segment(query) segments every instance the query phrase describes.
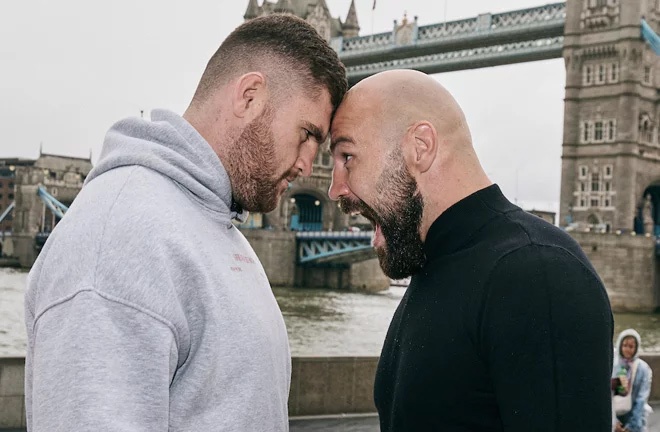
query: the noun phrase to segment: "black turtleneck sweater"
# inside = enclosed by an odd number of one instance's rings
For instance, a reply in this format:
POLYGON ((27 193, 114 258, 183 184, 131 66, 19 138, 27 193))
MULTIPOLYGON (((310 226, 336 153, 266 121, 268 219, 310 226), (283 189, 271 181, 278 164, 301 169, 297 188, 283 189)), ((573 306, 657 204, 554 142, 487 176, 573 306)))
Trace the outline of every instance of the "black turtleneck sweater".
POLYGON ((375 396, 382 432, 463 431, 517 431, 522 432, 563 431, 611 431, 610 377, 612 361, 613 319, 607 294, 597 274, 576 242, 560 229, 510 203, 494 184, 469 196, 445 211, 431 226, 425 241, 426 265, 413 278, 393 318, 385 341, 376 376, 375 396))

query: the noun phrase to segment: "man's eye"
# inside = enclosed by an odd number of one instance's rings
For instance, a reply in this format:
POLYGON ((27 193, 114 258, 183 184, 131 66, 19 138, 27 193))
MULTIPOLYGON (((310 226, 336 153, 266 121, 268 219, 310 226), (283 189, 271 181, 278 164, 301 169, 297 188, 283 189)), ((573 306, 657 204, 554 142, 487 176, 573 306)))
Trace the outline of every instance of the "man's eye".
POLYGON ((353 155, 345 153, 343 153, 342 156, 344 163, 348 163, 353 157, 353 155))
POLYGON ((310 139, 311 136, 312 138, 312 134, 309 130, 303 129, 303 133, 301 137, 301 141, 304 142, 305 142, 310 139))

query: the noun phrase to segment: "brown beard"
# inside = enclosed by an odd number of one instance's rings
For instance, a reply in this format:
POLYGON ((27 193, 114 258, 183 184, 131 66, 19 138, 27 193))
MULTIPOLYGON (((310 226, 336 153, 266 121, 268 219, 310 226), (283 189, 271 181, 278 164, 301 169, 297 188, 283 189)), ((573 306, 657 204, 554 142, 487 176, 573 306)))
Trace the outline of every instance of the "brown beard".
POLYGON ((242 208, 248 211, 265 213, 274 210, 278 204, 279 194, 277 188, 279 183, 287 174, 277 179, 275 173, 277 168, 274 145, 274 139, 271 127, 274 116, 274 112, 271 106, 267 106, 262 114, 250 122, 243 130, 228 153, 226 167, 232 183, 233 198, 242 208))
POLYGON ((412 275, 418 272, 426 262, 426 258, 420 234, 420 229, 424 207, 422 198, 417 189, 417 184, 405 165, 399 152, 394 152, 392 161, 394 165, 393 170, 384 169, 379 178, 376 188, 379 192, 373 208, 361 200, 350 200, 344 197, 339 198, 341 209, 346 213, 359 212, 373 223, 380 225, 382 233, 385 239, 385 247, 377 248, 376 250, 381 268, 386 275, 393 279, 401 279, 412 275))

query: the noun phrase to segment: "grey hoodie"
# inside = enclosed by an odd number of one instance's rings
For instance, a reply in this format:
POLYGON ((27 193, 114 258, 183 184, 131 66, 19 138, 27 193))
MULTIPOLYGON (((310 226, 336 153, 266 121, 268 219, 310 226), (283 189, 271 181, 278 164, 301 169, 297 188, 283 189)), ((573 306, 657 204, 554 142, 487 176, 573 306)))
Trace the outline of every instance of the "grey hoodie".
POLYGON ((33 431, 288 431, 287 410, 290 376, 290 356, 285 324, 261 264, 243 235, 233 226, 231 219, 245 217, 231 210, 232 195, 229 179, 218 157, 190 124, 174 113, 159 110, 152 113, 152 122, 132 118, 118 122, 107 134, 100 160, 88 177, 81 193, 49 238, 29 276, 25 302, 28 347, 26 359, 26 405, 28 428, 33 431))

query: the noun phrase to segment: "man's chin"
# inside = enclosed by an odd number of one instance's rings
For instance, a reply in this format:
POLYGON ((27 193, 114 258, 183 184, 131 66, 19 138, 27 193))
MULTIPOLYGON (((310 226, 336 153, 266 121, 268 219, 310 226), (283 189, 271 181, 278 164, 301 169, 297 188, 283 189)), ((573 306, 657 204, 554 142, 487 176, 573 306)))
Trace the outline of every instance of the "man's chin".
POLYGON ((237 200, 243 209, 250 212, 261 213, 268 213, 276 209, 279 201, 281 197, 281 194, 274 196, 264 196, 256 197, 250 200, 241 200, 244 202, 237 200))
POLYGON ((392 264, 391 258, 386 250, 385 246, 381 246, 374 248, 376 252, 379 262, 381 269, 385 275, 391 279, 396 280, 406 278, 407 276, 399 276, 398 270, 392 264))
POLYGON ((268 213, 273 211, 277 208, 277 204, 279 201, 280 196, 278 196, 273 199, 266 202, 262 202, 256 210, 252 210, 252 212, 264 213, 268 213))

